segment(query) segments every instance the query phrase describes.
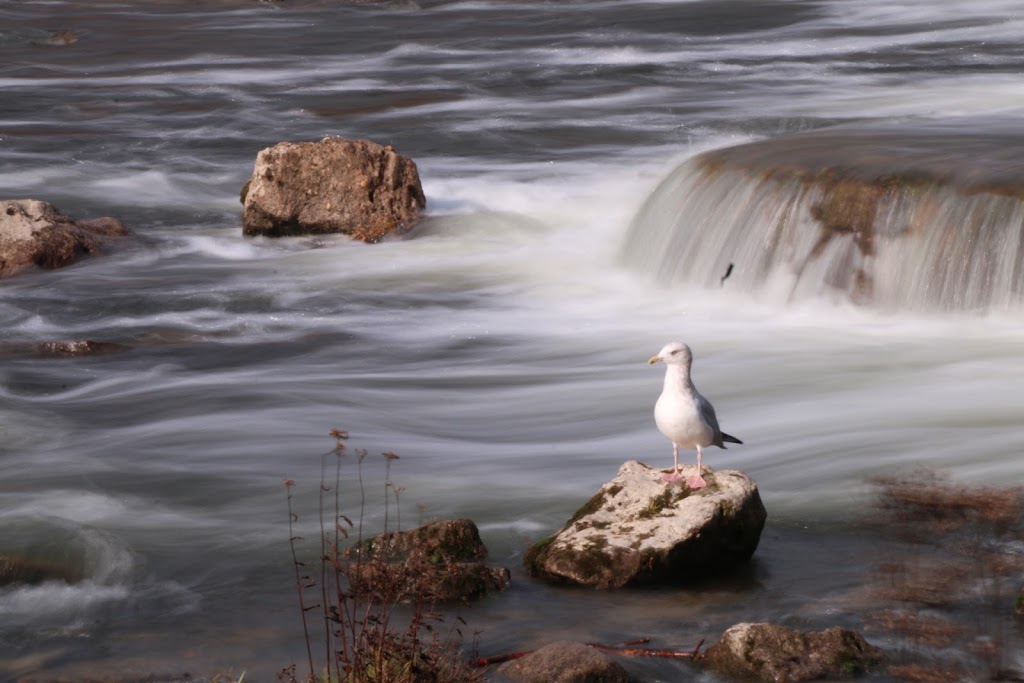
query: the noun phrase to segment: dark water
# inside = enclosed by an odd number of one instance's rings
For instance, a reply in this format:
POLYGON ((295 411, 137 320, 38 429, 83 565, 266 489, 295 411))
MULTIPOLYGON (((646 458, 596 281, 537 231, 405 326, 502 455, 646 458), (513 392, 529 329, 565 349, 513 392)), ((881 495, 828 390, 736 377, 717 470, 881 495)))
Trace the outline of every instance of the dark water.
MULTIPOLYGON (((328 429, 346 427, 371 454, 366 524, 381 524, 385 449, 402 455, 391 476, 403 487, 403 525, 419 518, 472 517, 495 559, 513 568, 513 588, 463 612, 484 654, 523 649, 559 637, 615 641, 646 634, 659 646, 687 648, 740 620, 771 620, 807 627, 860 623, 855 597, 882 540, 854 527, 869 493, 866 477, 920 463, 945 467, 966 481, 1019 482, 1024 328, 1016 308, 964 313, 875 310, 811 294, 800 301, 690 284, 664 285, 619 257, 629 226, 657 184, 698 151, 840 123, 1012 120, 1021 114, 1022 18, 1016 3, 749 2, 393 3, 353 6, 324 2, 238 2, 0 2, 0 196, 41 198, 76 216, 117 215, 138 235, 125 248, 59 272, 31 272, 0 284, 1 340, 16 347, 54 339, 94 339, 128 345, 124 352, 66 359, 6 354, 0 374, 0 547, 65 562, 88 575, 86 582, 0 590, 0 676, 43 679, 227 671, 260 682, 304 653, 292 589, 282 479, 296 479, 301 532, 315 537, 315 499, 328 429), (536 584, 518 568, 526 546, 555 529, 629 458, 667 465, 671 452, 651 420, 662 377, 644 361, 674 337, 691 343, 696 381, 742 446, 708 455, 711 466, 743 469, 756 479, 769 512, 769 525, 749 573, 697 589, 596 594, 536 584), (411 239, 374 245, 241 238, 239 192, 261 147, 327 136, 369 137, 417 160, 431 215, 411 239), (40 44, 65 27, 79 40, 63 47, 40 44)), ((635 662, 652 681, 697 677, 678 663, 635 662)), ((343 504, 358 508, 353 470, 348 469, 343 504)))

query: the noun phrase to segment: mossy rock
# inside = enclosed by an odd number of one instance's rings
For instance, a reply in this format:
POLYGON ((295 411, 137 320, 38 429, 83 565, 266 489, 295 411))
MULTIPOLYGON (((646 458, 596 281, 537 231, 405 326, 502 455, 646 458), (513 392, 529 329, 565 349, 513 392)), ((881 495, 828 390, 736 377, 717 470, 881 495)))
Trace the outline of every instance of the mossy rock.
POLYGON ((758 680, 769 682, 785 681, 831 680, 854 677, 877 671, 885 665, 886 658, 880 649, 870 644, 857 632, 837 627, 815 632, 802 632, 786 627, 764 623, 741 623, 727 629, 719 641, 710 646, 699 661, 720 675, 731 679, 758 680))
POLYGON ((429 602, 478 599, 486 594, 502 590, 510 584, 510 573, 507 568, 485 564, 487 550, 480 538, 478 529, 470 519, 438 521, 406 532, 389 532, 364 541, 349 557, 343 566, 353 589, 359 592, 385 595, 397 600, 422 600, 429 602))
POLYGON ((744 474, 732 471, 712 472, 705 469, 706 489, 690 490, 683 481, 667 483, 661 479, 662 472, 635 461, 625 463, 614 480, 606 484, 579 509, 559 532, 534 544, 524 556, 524 565, 530 575, 554 581, 604 588, 643 584, 680 584, 732 569, 748 561, 756 549, 767 516, 755 484, 744 474))

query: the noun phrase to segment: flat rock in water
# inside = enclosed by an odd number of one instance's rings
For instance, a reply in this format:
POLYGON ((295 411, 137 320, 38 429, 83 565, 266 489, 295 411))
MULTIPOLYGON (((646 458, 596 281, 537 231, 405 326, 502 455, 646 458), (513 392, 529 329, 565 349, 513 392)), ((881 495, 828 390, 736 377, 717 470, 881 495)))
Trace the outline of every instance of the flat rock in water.
POLYGON ((388 234, 405 232, 413 227, 426 203, 415 162, 391 149, 369 141, 328 137, 318 142, 282 142, 258 152, 253 175, 242 191, 244 235, 274 237, 317 234, 341 233, 366 242, 378 242, 388 234))
POLYGON ((36 199, 20 199, 16 200, 0 200, 0 277, 12 275, 33 265, 48 269, 60 268, 75 262, 84 255, 98 253, 110 237, 126 235, 130 233, 120 221, 107 217, 83 221, 77 220, 63 213, 51 204, 36 199))
POLYGON ((777 683, 826 679, 831 680, 862 675, 872 671, 883 665, 885 658, 882 651, 866 642, 860 634, 851 630, 835 627, 816 632, 800 632, 790 628, 764 623, 741 623, 731 627, 724 632, 720 640, 707 649, 702 658, 703 663, 720 675, 736 679, 757 680, 777 683))
POLYGON ((689 489, 683 480, 667 483, 661 479, 662 472, 634 460, 624 463, 615 479, 609 482, 581 508, 558 533, 532 546, 523 561, 532 576, 600 588, 612 588, 640 584, 678 584, 730 570, 748 561, 755 551, 767 516, 755 483, 740 471, 721 471, 704 474, 708 487, 698 490, 689 489))
POLYGON ((542 681, 546 683, 589 683, 593 682, 612 683, 628 683, 632 680, 625 670, 609 656, 581 643, 559 641, 550 644, 528 655, 505 663, 497 668, 497 672, 505 679, 518 682, 531 683, 542 681))

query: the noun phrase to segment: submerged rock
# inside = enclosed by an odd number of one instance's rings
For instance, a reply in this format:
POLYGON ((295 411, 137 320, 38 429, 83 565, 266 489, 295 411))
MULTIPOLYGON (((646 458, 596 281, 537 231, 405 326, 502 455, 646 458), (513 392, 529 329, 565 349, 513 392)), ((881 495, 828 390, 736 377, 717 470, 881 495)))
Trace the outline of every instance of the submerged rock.
POLYGON ((21 357, 64 358, 112 354, 129 350, 131 346, 114 342, 80 339, 82 340, 53 340, 38 342, 22 342, 0 343, 0 359, 21 357))
POLYGON ((47 581, 55 580, 72 583, 83 580, 83 575, 75 569, 55 562, 26 556, 18 554, 2 553, 0 557, 0 586, 12 584, 37 584, 47 581))
POLYGON ((114 353, 129 350, 129 346, 113 342, 90 340, 64 340, 40 342, 34 346, 35 354, 43 356, 74 357, 81 356, 114 353))
POLYGON ((707 488, 692 491, 682 481, 667 483, 661 480, 662 472, 634 460, 623 464, 617 476, 581 507, 558 533, 530 547, 523 561, 532 576, 606 589, 636 584, 676 584, 729 570, 748 561, 756 549, 767 516, 755 483, 740 471, 722 471, 706 474, 707 488))
POLYGON ((33 265, 49 269, 60 268, 75 262, 84 255, 97 253, 111 237, 128 235, 129 231, 117 219, 106 217, 83 221, 77 220, 61 212, 51 204, 33 199, 0 200, 0 277, 9 276, 33 265))
POLYGON ((378 242, 390 233, 401 233, 413 227, 426 203, 415 162, 391 149, 369 141, 328 137, 318 142, 282 142, 259 152, 251 178, 242 191, 241 199, 244 206, 243 231, 245 235, 283 236, 334 233, 342 233, 367 242, 378 242))
POLYGON ((724 632, 720 640, 707 649, 702 658, 703 662, 717 673, 732 678, 761 680, 776 683, 853 677, 873 671, 884 664, 885 658, 882 651, 866 642, 860 634, 851 630, 834 627, 816 632, 800 632, 790 628, 764 623, 741 623, 731 627, 724 632))
POLYGON ((609 656, 581 643, 559 641, 550 644, 525 656, 505 663, 497 668, 497 672, 506 679, 526 683, 534 683, 541 681, 548 683, 628 683, 631 679, 625 670, 609 656))
POLYGON ((410 531, 385 533, 365 541, 354 563, 350 563, 347 570, 354 589, 361 592, 371 592, 401 598, 418 597, 430 601, 471 600, 503 589, 510 584, 510 571, 506 568, 486 564, 487 550, 480 538, 477 527, 470 519, 436 521, 410 531))

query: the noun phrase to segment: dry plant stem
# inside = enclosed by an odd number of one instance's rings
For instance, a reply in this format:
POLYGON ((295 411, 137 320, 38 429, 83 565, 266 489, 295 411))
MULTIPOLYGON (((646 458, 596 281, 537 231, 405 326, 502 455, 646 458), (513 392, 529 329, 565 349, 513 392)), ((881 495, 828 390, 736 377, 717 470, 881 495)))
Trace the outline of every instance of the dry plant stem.
POLYGON ((388 523, 389 519, 389 505, 390 497, 388 489, 391 485, 390 475, 391 463, 391 459, 386 459, 386 464, 384 490, 385 509, 384 510, 384 532, 386 533, 389 529, 388 523))
POLYGON ((341 544, 341 534, 348 538, 348 531, 341 526, 340 497, 340 484, 341 460, 345 453, 345 447, 343 441, 339 440, 336 449, 335 474, 334 523, 334 541, 331 550, 331 566, 333 573, 334 602, 332 606, 332 617, 336 620, 337 626, 336 638, 340 643, 343 660, 347 662, 349 655, 347 638, 342 637, 343 621, 338 606, 344 604, 344 595, 339 573, 340 566, 338 561, 341 544))
MULTIPOLYGON (((287 482, 290 539, 309 662, 308 683, 414 683, 427 680, 437 683, 480 683, 483 673, 470 668, 454 647, 452 637, 444 640, 434 628, 434 623, 443 621, 441 615, 431 611, 433 596, 424 594, 415 596, 411 614, 398 608, 411 578, 423 569, 416 558, 394 558, 394 548, 383 547, 379 552, 363 540, 362 529, 366 500, 361 464, 366 455, 365 449, 357 449, 360 492, 360 515, 357 539, 353 542, 357 526, 340 510, 341 459, 345 453, 344 441, 348 433, 335 429, 330 434, 337 439, 333 491, 330 487, 328 466, 322 455, 319 500, 320 550, 320 604, 308 605, 304 593, 317 587, 315 578, 303 574, 305 565, 298 560, 293 525, 299 520, 293 509, 291 482, 287 482), (305 613, 316 608, 323 609, 325 660, 318 671, 310 639, 310 630, 305 613), (328 529, 326 518, 332 514, 330 501, 324 498, 334 492, 333 528, 328 529)), ((391 453, 384 453, 387 459, 385 491, 385 527, 382 533, 388 533, 390 490, 394 492, 400 515, 400 495, 403 490, 390 481, 390 461, 399 457, 391 453)), ((288 683, 296 683, 294 664, 279 674, 279 679, 288 683)))
POLYGON ((327 456, 334 451, 321 455, 321 482, 319 486, 318 509, 320 536, 320 576, 321 604, 325 607, 322 611, 324 634, 326 678, 328 681, 332 680, 331 674, 332 670, 332 644, 330 617, 328 597, 328 577, 327 572, 329 555, 327 546, 328 540, 324 519, 324 494, 330 490, 324 483, 326 479, 325 474, 325 461, 327 456))
POLYGON ((357 449, 357 455, 358 467, 357 467, 360 492, 360 513, 357 537, 357 544, 361 544, 363 539, 363 530, 362 523, 365 516, 365 506, 366 500, 365 487, 362 469, 362 464, 367 455, 366 449, 357 449))
POLYGON ((293 510, 292 501, 292 488, 294 484, 294 480, 286 480, 284 484, 287 492, 287 503, 289 518, 289 541, 296 578, 296 587, 298 596, 307 652, 310 680, 314 678, 315 672, 306 613, 310 608, 305 605, 303 594, 303 582, 299 567, 304 565, 298 560, 294 542, 303 538, 294 535, 294 522, 298 519, 293 510))

